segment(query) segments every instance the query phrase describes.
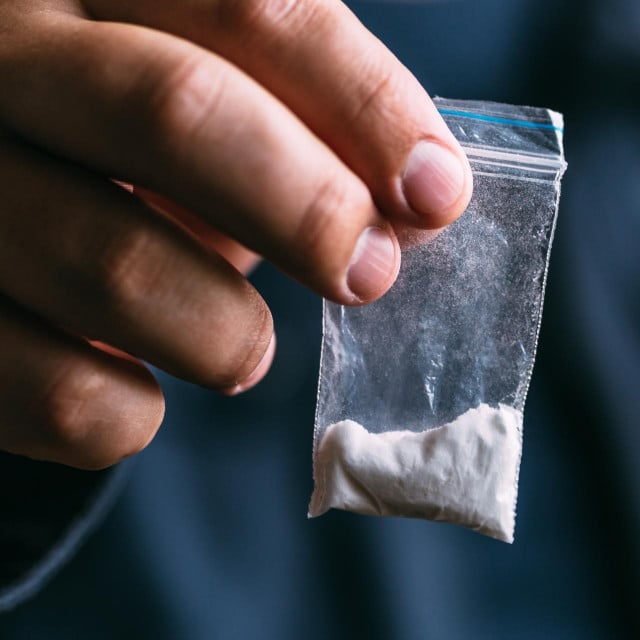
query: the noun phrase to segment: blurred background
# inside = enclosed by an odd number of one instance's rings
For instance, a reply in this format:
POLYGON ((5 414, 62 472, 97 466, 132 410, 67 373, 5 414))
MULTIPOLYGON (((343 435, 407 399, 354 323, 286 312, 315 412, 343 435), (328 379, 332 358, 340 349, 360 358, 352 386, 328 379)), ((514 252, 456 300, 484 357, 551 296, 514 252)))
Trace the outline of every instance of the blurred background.
MULTIPOLYGON (((515 545, 510 546, 452 526, 411 520, 365 518, 335 511, 309 522, 305 514, 312 486, 311 447, 321 329, 321 301, 264 264, 252 279, 273 310, 280 345, 273 368, 264 382, 241 398, 228 399, 161 375, 167 399, 167 417, 159 436, 143 454, 111 475, 123 486, 111 509, 104 497, 105 521, 38 595, 0 619, 1 639, 268 639, 508 640, 640 638, 637 603, 640 592, 640 206, 640 6, 637 0, 453 0, 437 2, 349 2, 360 18, 411 69, 432 95, 546 106, 564 113, 568 170, 564 177, 557 235, 553 250, 538 358, 525 414, 525 433, 515 545)), ((92 488, 96 477, 64 469, 56 486, 62 505, 80 483, 92 488)), ((7 481, 11 463, 5 458, 1 479, 7 481)), ((46 502, 50 511, 58 506, 55 497, 46 502)))

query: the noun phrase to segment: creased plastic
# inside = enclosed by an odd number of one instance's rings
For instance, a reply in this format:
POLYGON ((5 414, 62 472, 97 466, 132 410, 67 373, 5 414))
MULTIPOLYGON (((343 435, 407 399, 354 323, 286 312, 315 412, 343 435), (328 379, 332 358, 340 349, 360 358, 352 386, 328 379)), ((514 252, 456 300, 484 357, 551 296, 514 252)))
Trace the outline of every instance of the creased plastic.
MULTIPOLYGON (((349 419, 371 434, 411 432, 419 434, 448 425, 458 437, 453 458, 451 446, 439 438, 448 461, 435 469, 443 482, 472 470, 449 500, 454 502, 465 489, 464 482, 482 482, 483 469, 501 474, 514 493, 509 509, 514 515, 521 446, 522 413, 534 364, 550 250, 555 227, 561 177, 566 167, 562 147, 562 117, 551 110, 489 103, 435 99, 438 108, 470 159, 474 176, 474 196, 465 214, 432 240, 403 249, 401 270, 396 284, 382 299, 366 307, 350 308, 324 301, 323 339, 314 442, 314 491, 309 512, 314 517, 333 507, 369 513, 425 517, 458 523, 504 540, 512 540, 513 531, 483 527, 482 520, 493 507, 493 489, 486 491, 481 505, 471 494, 459 510, 475 513, 448 513, 446 492, 434 518, 429 496, 437 491, 426 475, 417 485, 423 505, 406 504, 414 470, 395 466, 386 482, 397 494, 380 501, 377 495, 368 497, 379 509, 358 508, 361 503, 338 495, 337 485, 348 481, 365 493, 380 492, 384 476, 364 487, 355 467, 346 467, 351 452, 322 449, 327 428, 349 419), (459 421, 479 408, 509 409, 521 418, 504 427, 515 450, 515 462, 502 474, 503 457, 490 455, 501 448, 493 439, 488 445, 479 430, 474 436, 482 446, 482 461, 473 446, 465 447, 459 421)), ((422 439, 420 464, 431 465, 433 454, 422 439)), ((358 452, 360 466, 371 464, 366 451, 358 452)), ((435 442, 439 436, 431 434, 428 441, 435 442)), ((503 528, 513 528, 513 518, 503 528)), ((395 461, 402 458, 394 449, 395 461)))

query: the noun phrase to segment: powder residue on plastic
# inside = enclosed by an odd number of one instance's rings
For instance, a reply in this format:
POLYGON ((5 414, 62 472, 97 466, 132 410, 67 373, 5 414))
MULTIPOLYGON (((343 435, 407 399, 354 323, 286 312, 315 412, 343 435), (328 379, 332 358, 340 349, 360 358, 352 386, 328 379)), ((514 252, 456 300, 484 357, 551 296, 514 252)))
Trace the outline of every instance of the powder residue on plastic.
POLYGON ((331 425, 325 430, 317 450, 314 468, 315 486, 309 509, 309 517, 319 516, 332 507, 367 515, 418 517, 462 525, 489 536, 508 542, 513 542, 518 475, 522 445, 522 412, 501 403, 495 408, 483 403, 441 427, 420 432, 406 430, 371 433, 358 423, 351 420, 344 420, 331 425))

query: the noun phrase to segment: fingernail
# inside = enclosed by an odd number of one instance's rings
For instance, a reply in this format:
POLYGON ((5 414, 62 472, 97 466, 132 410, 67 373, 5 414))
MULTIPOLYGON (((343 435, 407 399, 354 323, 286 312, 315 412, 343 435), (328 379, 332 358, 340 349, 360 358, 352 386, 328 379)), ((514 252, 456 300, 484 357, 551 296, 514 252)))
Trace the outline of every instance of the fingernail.
POLYGON ((244 380, 240 383, 234 386, 220 391, 223 395, 234 396, 243 393, 256 385, 267 373, 273 361, 276 347, 276 341, 275 334, 273 332, 270 343, 262 359, 253 372, 244 380))
POLYGON ((361 235, 356 245, 354 253, 347 271, 347 284, 350 290, 358 300, 363 302, 374 299, 388 289, 397 274, 398 266, 398 260, 396 254, 396 245, 388 232, 378 227, 368 227, 361 235))
POLYGON ((421 141, 414 148, 408 157, 402 177, 404 194, 410 206, 416 213, 424 215, 433 215, 444 214, 460 198, 464 185, 465 171, 461 160, 444 146, 431 142, 421 141))

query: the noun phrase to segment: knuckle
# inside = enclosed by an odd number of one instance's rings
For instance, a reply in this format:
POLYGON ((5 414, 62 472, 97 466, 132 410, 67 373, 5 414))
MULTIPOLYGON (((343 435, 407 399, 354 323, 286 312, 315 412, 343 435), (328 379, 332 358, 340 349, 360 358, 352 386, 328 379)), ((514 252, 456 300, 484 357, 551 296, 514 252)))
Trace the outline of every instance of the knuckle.
POLYGON ((217 18, 222 27, 240 33, 250 33, 256 30, 261 31, 274 25, 280 25, 285 22, 296 13, 301 13, 304 9, 308 9, 313 3, 306 0, 222 0, 217 3, 217 18))
POLYGON ((144 112, 137 120, 147 123, 150 135, 156 143, 163 145, 179 142, 189 142, 208 123, 215 119, 216 113, 225 89, 227 74, 223 65, 214 68, 206 57, 200 53, 191 53, 184 60, 159 69, 141 90, 146 93, 143 100, 144 112))
POLYGON ((98 256, 85 262, 90 267, 83 273, 87 281, 86 287, 90 292, 91 297, 100 301, 101 307, 107 307, 116 311, 130 311, 152 295, 161 280, 161 268, 163 260, 153 260, 153 255, 163 252, 153 249, 159 242, 151 229, 140 226, 126 230, 104 244, 98 256))
POLYGON ((47 438, 52 444, 65 448, 81 446, 86 440, 95 420, 91 415, 93 403, 104 392, 107 382, 103 373, 89 365, 71 361, 52 382, 45 391, 44 397, 41 403, 47 438))
POLYGON ((400 115, 400 113, 395 113, 396 109, 397 96, 405 94, 398 90, 398 73, 390 68, 382 68, 378 65, 372 65, 368 70, 364 70, 360 76, 363 80, 360 85, 354 93, 355 97, 353 114, 350 118, 352 125, 356 126, 361 122, 368 122, 372 113, 377 117, 381 116, 386 119, 400 115))
POLYGON ((355 190, 343 180, 326 178, 315 192, 304 210, 296 231, 294 242, 303 261, 302 265, 303 275, 310 276, 319 271, 329 276, 341 274, 349 259, 351 250, 348 239, 352 236, 351 227, 359 227, 361 223, 361 213, 368 209, 368 197, 365 189, 355 190))
MULTIPOLYGON (((47 388, 41 403, 42 419, 44 427, 44 450, 55 453, 47 456, 75 467, 90 470, 103 469, 139 452, 145 448, 155 434, 162 418, 164 406, 161 402, 162 411, 149 410, 143 415, 139 415, 135 407, 117 405, 109 395, 113 385, 109 373, 92 363, 71 358, 69 363, 47 388)), ((145 409, 151 409, 150 405, 145 405, 145 409)))

